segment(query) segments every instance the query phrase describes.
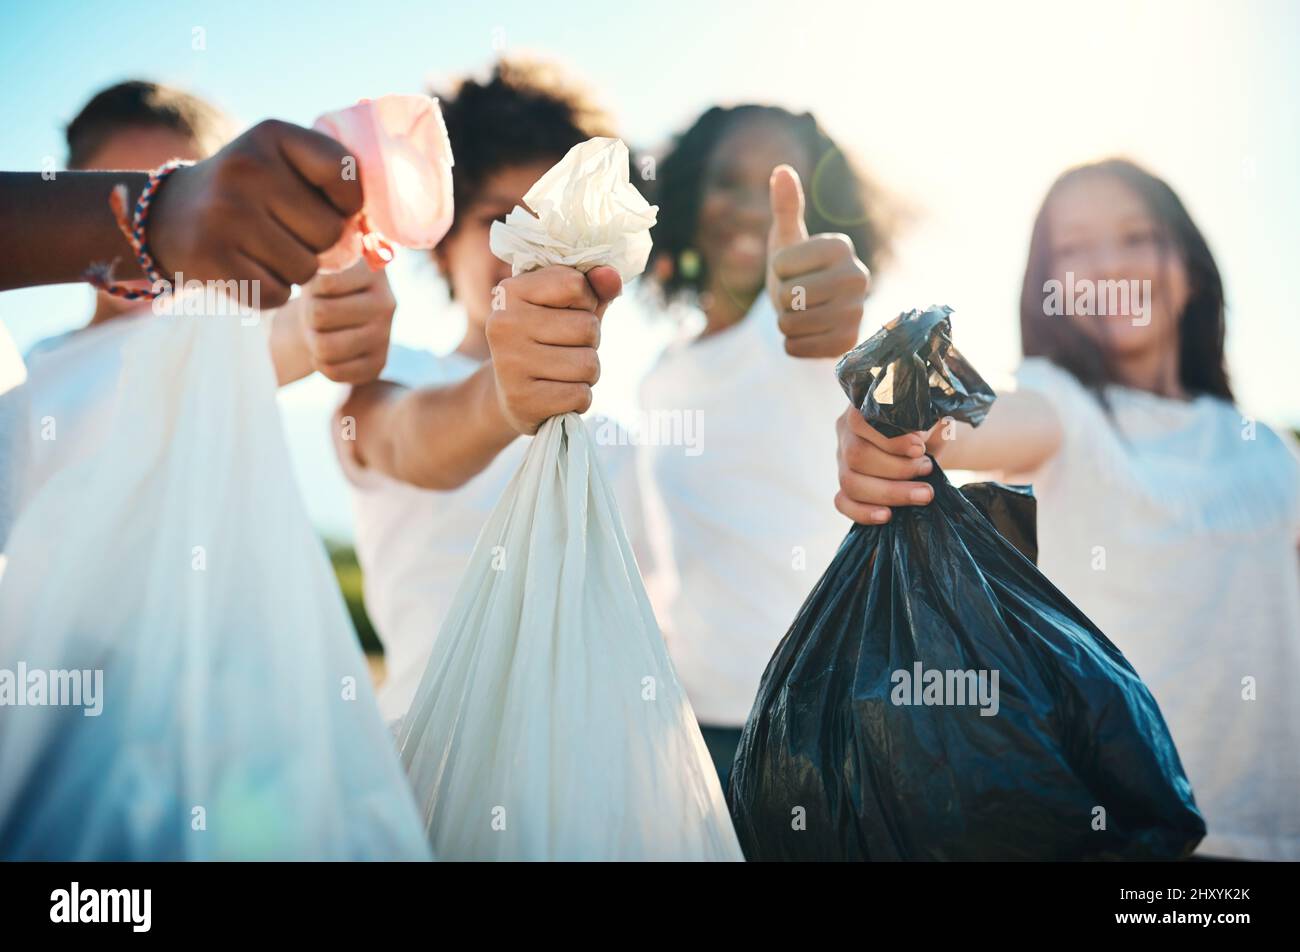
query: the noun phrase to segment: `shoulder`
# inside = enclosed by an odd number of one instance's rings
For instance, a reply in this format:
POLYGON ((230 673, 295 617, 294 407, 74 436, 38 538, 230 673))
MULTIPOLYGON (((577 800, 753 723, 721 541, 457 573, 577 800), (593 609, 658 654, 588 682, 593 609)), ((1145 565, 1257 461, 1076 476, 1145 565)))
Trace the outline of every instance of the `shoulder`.
POLYGON ((1015 374, 1018 389, 1033 390, 1049 394, 1087 395, 1087 391, 1074 375, 1045 357, 1026 357, 1015 374))
POLYGON ((1223 400, 1214 399, 1215 411, 1222 419, 1224 428, 1230 430, 1244 448, 1257 448, 1268 455, 1268 462, 1283 468, 1300 480, 1300 443, 1293 432, 1282 426, 1273 427, 1251 415, 1236 405, 1223 400))
POLYGON ((1103 426, 1110 429, 1106 412, 1097 394, 1079 381, 1072 373, 1044 357, 1029 357, 1024 359, 1015 374, 1015 390, 1035 393, 1046 400, 1056 412, 1063 430, 1093 426, 1103 426))

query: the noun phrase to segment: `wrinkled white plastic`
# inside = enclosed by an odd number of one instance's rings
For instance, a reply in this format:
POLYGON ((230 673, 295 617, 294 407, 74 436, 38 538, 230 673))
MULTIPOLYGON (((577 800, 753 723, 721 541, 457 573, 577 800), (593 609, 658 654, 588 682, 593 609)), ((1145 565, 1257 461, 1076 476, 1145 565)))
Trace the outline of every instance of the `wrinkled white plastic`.
POLYGON ((78 706, 0 706, 0 859, 115 860, 214 859, 428 859, 428 846, 390 738, 377 712, 364 663, 325 554, 300 501, 279 421, 265 333, 236 317, 145 317, 123 346, 121 372, 111 385, 83 395, 114 406, 102 439, 52 473, 25 501, 7 542, 8 567, 0 581, 0 670, 102 670, 102 711, 88 718, 78 706))
MULTIPOLYGON (((566 414, 544 422, 479 538, 398 739, 401 753, 436 854, 451 860, 743 860, 711 759, 656 623, 611 489, 600 472, 591 435, 577 414, 566 414)), ((531 223, 518 235, 514 217, 492 227, 493 250, 519 249, 514 271, 557 264, 615 265, 627 280, 643 270, 653 214, 634 216, 609 183, 611 177, 627 182, 627 151, 618 140, 594 140, 577 147, 527 194, 549 229, 557 206, 534 202, 539 194, 569 196, 562 224, 544 244, 531 223), (603 188, 614 205, 596 197, 603 188)))
POLYGON ((516 205, 504 222, 494 222, 490 230, 490 250, 511 265, 514 276, 548 265, 567 265, 584 272, 599 265, 614 266, 626 283, 645 269, 652 243, 648 230, 656 223, 657 207, 649 205, 629 180, 629 152, 620 139, 596 137, 575 146, 524 194, 526 209, 516 205))
MULTIPOLYGON (((6 440, 7 435, 16 432, 21 423, 18 416, 15 400, 6 398, 6 394, 20 386, 26 380, 26 369, 21 355, 7 329, 0 323, 0 441, 6 440)), ((6 561, 4 550, 17 500, 17 487, 14 454, 0 442, 0 577, 3 577, 6 561)))
POLYGON ((593 440, 579 417, 570 413, 543 424, 517 473, 481 534, 402 730, 399 745, 436 854, 445 859, 588 860, 738 860, 742 857, 717 777, 688 701, 672 669, 609 486, 596 463, 593 440))

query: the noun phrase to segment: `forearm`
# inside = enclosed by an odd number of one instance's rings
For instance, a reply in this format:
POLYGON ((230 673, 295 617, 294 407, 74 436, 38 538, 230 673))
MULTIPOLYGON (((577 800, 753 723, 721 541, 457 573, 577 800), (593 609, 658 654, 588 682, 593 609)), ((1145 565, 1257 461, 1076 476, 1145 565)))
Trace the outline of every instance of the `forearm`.
POLYGON ((1015 391, 998 395, 986 418, 977 429, 960 422, 941 422, 928 442, 928 447, 945 468, 1016 474, 1029 473, 1049 460, 1060 447, 1062 433, 1060 420, 1055 410, 1047 400, 1033 391, 1015 391))
POLYGON ((412 389, 381 381, 355 388, 340 413, 354 420, 355 452, 357 463, 423 489, 455 490, 483 471, 518 435, 502 415, 496 394, 490 361, 463 382, 450 386, 412 389))
POLYGON ((48 180, 39 173, 0 173, 0 291, 22 287, 82 281, 91 264, 118 261, 113 276, 119 279, 142 278, 131 249, 116 224, 109 206, 109 195, 118 183, 127 185, 129 202, 134 203, 147 181, 147 172, 69 172, 61 171, 48 180))

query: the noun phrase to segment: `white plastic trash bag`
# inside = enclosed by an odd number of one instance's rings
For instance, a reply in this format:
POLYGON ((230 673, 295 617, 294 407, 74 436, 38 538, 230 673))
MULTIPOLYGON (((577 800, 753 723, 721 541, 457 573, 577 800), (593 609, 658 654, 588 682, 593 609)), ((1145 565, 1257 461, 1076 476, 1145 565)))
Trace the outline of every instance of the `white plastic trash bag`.
POLYGON ((574 146, 561 162, 546 172, 523 197, 527 208, 516 206, 502 222, 494 222, 490 230, 490 247, 494 254, 511 265, 514 275, 546 266, 567 265, 585 273, 598 265, 614 267, 627 281, 644 271, 652 246, 649 230, 656 222, 657 207, 649 205, 629 181, 629 153, 620 139, 596 137, 574 146))
POLYGON ((17 410, 19 398, 14 392, 26 380, 26 369, 17 347, 5 326, 0 323, 0 577, 4 576, 5 546, 16 503, 17 489, 17 462, 6 443, 14 438, 20 423, 17 410))
MULTIPOLYGON (((429 859, 427 843, 391 740, 375 706, 365 664, 325 554, 301 503, 280 425, 265 331, 236 317, 147 316, 104 342, 121 368, 107 383, 42 379, 43 392, 107 405, 102 431, 63 437, 85 441, 24 498, 6 545, 7 567, 0 588, 0 859, 109 860, 234 859, 429 859)), ((39 427, 43 400, 34 390, 29 411, 39 427)))
MULTIPOLYGON (((597 464, 594 441, 578 415, 566 414, 543 423, 505 494, 485 524, 400 734, 400 749, 435 852, 442 858, 462 860, 742 860, 717 777, 687 698, 673 671, 611 491, 597 464)), ((628 182, 627 150, 619 140, 592 140, 575 149, 524 197, 547 231, 548 215, 562 215, 576 245, 593 233, 610 253, 583 258, 560 242, 536 255, 541 242, 510 234, 510 224, 493 225, 493 249, 510 262, 509 248, 526 249, 532 267, 571 262, 583 270, 611 263, 628 279, 644 268, 645 254, 638 249, 655 215, 628 182), (583 174, 578 164, 603 173, 580 188, 569 176, 583 174), (609 228, 603 209, 623 216, 628 234, 609 228), (598 191, 613 200, 603 203, 582 201, 598 191)))

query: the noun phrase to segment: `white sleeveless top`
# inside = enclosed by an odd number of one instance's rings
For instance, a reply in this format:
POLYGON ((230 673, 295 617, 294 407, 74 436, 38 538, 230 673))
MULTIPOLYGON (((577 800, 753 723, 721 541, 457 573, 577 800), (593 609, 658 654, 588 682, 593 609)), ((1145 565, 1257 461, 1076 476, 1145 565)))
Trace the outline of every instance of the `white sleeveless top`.
POLYGON ((1300 530, 1300 464, 1286 441, 1227 402, 1207 396, 1183 402, 1117 386, 1107 389, 1113 418, 1073 376, 1042 358, 1029 358, 1018 373, 1019 387, 1043 394, 1058 411, 1065 435, 1060 451, 1037 472, 1026 475, 1038 498, 1039 567, 1123 652, 1152 691, 1169 726, 1209 829, 1201 853, 1259 859, 1300 859, 1300 530))

